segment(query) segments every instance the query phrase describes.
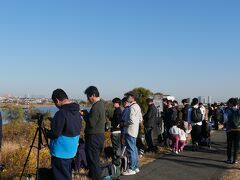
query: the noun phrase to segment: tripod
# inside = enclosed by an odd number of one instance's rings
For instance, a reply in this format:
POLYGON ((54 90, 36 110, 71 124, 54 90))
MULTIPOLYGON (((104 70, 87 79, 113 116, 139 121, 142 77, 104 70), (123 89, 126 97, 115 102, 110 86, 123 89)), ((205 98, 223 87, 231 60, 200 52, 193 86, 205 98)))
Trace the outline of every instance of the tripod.
POLYGON ((43 115, 39 113, 34 117, 31 119, 37 119, 38 123, 38 127, 37 128, 31 145, 30 148, 28 155, 23 168, 20 178, 20 180, 22 179, 25 169, 27 165, 28 161, 29 158, 33 147, 36 148, 37 148, 37 161, 36 176, 36 180, 40 179, 39 178, 39 165, 40 157, 39 159, 40 154, 40 150, 43 148, 41 147, 45 148, 47 146, 49 149, 49 146, 46 134, 44 130, 43 121, 43 115), (38 141, 37 146, 38 147, 34 146, 35 141, 38 136, 38 141), (46 144, 44 145, 42 140, 42 134, 46 142, 46 144))

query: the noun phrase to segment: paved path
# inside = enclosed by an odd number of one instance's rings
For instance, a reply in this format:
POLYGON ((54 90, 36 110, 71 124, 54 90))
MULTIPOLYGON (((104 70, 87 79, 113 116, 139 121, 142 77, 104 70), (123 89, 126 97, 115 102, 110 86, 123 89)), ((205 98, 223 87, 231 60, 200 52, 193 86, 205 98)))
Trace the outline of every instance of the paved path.
MULTIPOLYGON (((152 163, 151 163, 140 168, 141 172, 137 175, 126 177, 121 177, 121 179, 126 180, 187 180, 191 180, 220 179, 224 171, 232 167, 232 166, 225 163, 226 157, 226 137, 224 131, 219 130, 219 131, 212 133, 212 148, 210 151, 207 147, 201 148, 199 152, 186 151, 177 155, 172 154, 164 155, 152 163)), ((236 168, 238 171, 240 169, 236 168)), ((189 147, 186 148, 189 149, 189 147)))

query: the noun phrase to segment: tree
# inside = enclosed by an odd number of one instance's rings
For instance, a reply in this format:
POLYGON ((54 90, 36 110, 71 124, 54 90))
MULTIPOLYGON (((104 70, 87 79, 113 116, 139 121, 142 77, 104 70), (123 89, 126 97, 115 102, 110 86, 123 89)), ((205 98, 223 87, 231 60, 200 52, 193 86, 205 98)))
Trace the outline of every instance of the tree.
POLYGON ((148 98, 152 96, 153 96, 153 92, 152 92, 148 89, 141 87, 137 88, 134 88, 132 91, 136 93, 138 95, 137 100, 137 102, 140 106, 143 113, 146 113, 148 108, 148 105, 146 101, 147 99, 148 98))
POLYGON ((10 122, 23 122, 24 120, 24 109, 23 111, 22 107, 16 106, 9 106, 4 108, 3 109, 4 115, 4 119, 10 122))

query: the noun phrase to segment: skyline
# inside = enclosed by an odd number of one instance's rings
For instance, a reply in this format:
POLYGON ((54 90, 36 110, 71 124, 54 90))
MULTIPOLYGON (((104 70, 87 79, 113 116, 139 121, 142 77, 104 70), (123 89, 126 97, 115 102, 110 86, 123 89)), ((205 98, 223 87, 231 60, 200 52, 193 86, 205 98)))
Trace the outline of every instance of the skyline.
POLYGON ((136 87, 143 87, 156 92, 173 95, 179 100, 186 97, 212 96, 214 100, 224 101, 231 97, 240 97, 240 86, 235 79, 239 77, 240 55, 240 22, 239 1, 235 0, 231 1, 218 0, 195 2, 189 0, 165 2, 153 0, 148 1, 138 0, 117 2, 108 0, 87 2, 81 1, 68 2, 64 1, 46 1, 36 2, 26 1, 22 2, 16 0, 9 2, 0 2, 0 21, 1 25, 0 34, 0 58, 1 66, 0 95, 11 93, 18 96, 22 96, 26 94, 50 96, 53 90, 57 88, 63 88, 68 93, 69 97, 85 99, 84 90, 91 85, 97 86, 102 97, 107 100, 116 97, 122 97, 124 93, 136 87))

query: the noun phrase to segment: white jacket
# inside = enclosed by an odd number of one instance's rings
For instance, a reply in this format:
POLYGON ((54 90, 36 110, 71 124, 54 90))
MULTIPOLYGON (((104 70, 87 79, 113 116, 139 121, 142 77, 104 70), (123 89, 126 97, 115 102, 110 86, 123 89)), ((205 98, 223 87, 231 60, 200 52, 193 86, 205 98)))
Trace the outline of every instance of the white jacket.
POLYGON ((180 135, 179 133, 180 141, 186 141, 186 134, 184 130, 180 129, 180 135))
POLYGON ((139 125, 143 120, 143 119, 140 106, 136 103, 132 103, 130 106, 130 113, 129 120, 130 121, 126 122, 127 130, 127 134, 133 137, 137 138, 139 131, 139 125))
POLYGON ((169 133, 172 135, 179 135, 180 133, 180 129, 176 126, 174 126, 169 129, 169 133))

